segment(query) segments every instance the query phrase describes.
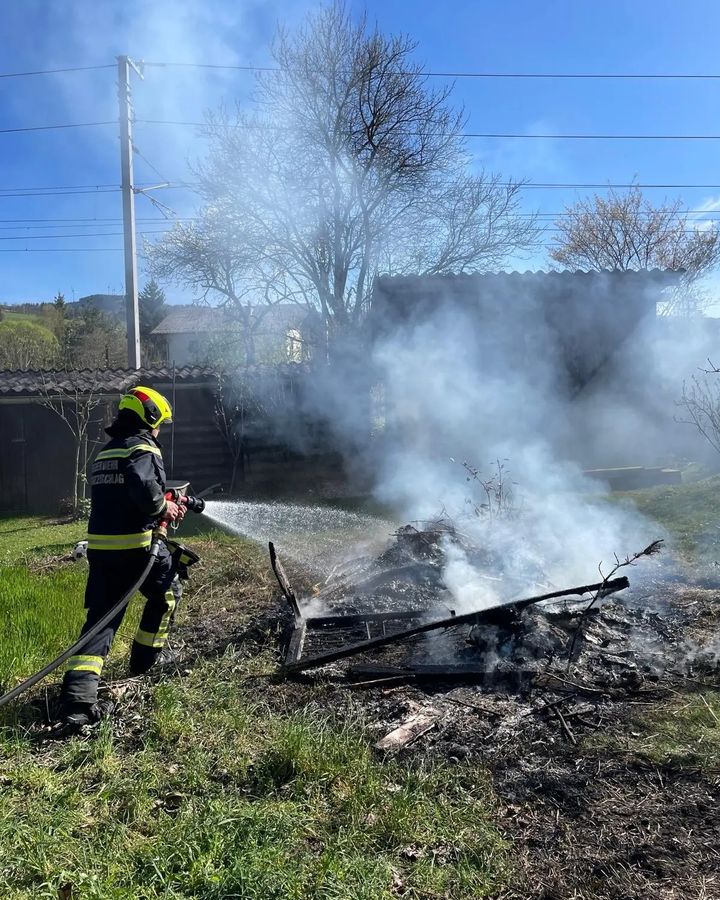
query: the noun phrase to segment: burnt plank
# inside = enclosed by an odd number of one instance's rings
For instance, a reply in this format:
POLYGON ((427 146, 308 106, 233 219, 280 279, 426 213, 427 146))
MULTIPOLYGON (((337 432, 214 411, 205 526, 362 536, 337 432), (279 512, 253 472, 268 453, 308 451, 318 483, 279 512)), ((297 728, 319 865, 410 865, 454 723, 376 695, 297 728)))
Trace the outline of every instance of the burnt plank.
POLYGON ((306 636, 306 623, 302 622, 295 627, 291 636, 285 656, 285 665, 296 662, 301 658, 306 636))
POLYGON ((359 614, 341 614, 333 616, 311 617, 306 619, 307 626, 312 629, 331 628, 341 628, 357 626, 361 626, 368 622, 386 622, 395 620, 400 621, 424 618, 433 610, 427 609, 416 609, 391 612, 376 613, 370 612, 359 614))
POLYGON ((277 555, 273 542, 269 542, 269 548, 271 565, 277 579, 282 592, 292 609, 296 622, 300 621, 302 617, 297 601, 296 596, 290 585, 289 580, 281 563, 277 555))
POLYGON ((509 671, 500 670, 477 664, 459 665, 445 664, 414 664, 406 666, 387 666, 359 665, 351 667, 348 671, 348 677, 374 679, 378 680, 389 679, 424 681, 448 679, 454 681, 462 681, 482 684, 487 686, 511 683, 515 685, 526 684, 534 680, 535 675, 534 671, 516 669, 509 671))

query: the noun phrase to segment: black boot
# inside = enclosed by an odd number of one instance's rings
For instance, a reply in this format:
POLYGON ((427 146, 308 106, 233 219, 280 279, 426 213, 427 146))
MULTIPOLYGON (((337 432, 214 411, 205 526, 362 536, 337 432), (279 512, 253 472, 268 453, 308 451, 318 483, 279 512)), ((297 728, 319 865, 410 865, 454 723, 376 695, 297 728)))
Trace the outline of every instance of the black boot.
POLYGON ((63 711, 62 719, 62 723, 65 729, 69 731, 78 731, 87 726, 96 724, 102 719, 110 715, 115 705, 110 701, 104 700, 100 700, 90 704, 75 703, 67 705, 63 711))

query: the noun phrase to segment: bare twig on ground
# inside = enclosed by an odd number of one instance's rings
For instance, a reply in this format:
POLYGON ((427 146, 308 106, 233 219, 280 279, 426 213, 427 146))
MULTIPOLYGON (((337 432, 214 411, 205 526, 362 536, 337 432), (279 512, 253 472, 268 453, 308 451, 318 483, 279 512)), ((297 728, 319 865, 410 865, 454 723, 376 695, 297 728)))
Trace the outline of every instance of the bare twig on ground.
POLYGON ((572 662, 577 641, 586 619, 598 600, 602 598, 606 592, 607 584, 621 568, 634 565, 640 558, 655 555, 661 551, 664 540, 656 539, 642 550, 621 560, 615 554, 615 564, 611 571, 605 576, 602 570, 602 561, 598 566, 598 570, 603 579, 601 584, 588 604, 582 614, 575 630, 570 644, 566 671, 569 671, 572 662))

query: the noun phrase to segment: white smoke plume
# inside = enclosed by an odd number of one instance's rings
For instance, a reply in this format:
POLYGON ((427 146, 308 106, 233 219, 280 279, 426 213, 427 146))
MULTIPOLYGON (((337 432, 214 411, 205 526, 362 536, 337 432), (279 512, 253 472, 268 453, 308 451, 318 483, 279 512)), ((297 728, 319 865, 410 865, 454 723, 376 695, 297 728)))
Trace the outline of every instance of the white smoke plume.
MULTIPOLYGON (((399 509, 406 519, 428 519, 444 510, 452 517, 467 513, 457 527, 481 544, 491 541, 493 552, 509 575, 528 575, 533 569, 553 583, 592 582, 599 560, 609 561, 653 535, 637 518, 608 505, 588 500, 588 486, 573 458, 573 446, 560 447, 569 404, 561 394, 560 364, 551 334, 537 345, 551 348, 529 359, 516 352, 522 335, 512 332, 523 324, 511 316, 500 330, 496 323, 481 348, 475 344, 477 329, 457 307, 442 305, 431 319, 384 337, 374 355, 385 389, 389 434, 385 437, 377 490, 379 497, 399 509), (467 499, 479 486, 466 478, 460 460, 490 474, 497 460, 504 460, 522 509, 516 517, 500 517, 489 526, 487 518, 468 515, 467 499)), ((482 596, 472 567, 452 558, 449 584, 461 605, 482 596)))

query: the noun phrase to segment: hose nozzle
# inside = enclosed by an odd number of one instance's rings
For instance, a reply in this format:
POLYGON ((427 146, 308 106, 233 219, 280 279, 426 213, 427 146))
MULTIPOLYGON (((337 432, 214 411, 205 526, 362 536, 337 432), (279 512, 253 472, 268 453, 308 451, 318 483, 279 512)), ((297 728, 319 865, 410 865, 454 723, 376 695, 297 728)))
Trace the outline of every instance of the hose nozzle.
POLYGON ((198 496, 186 495, 181 498, 181 501, 186 505, 188 510, 194 513, 203 513, 205 509, 205 500, 198 496))

